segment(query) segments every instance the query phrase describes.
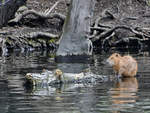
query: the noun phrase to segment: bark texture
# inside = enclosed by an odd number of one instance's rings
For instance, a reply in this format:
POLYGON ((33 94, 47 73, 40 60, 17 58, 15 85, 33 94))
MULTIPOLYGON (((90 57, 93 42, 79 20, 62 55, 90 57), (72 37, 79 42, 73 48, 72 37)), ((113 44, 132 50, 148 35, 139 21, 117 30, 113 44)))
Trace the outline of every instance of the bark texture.
POLYGON ((93 14, 94 4, 94 0, 72 0, 71 2, 69 11, 64 25, 63 32, 62 36, 60 40, 60 43, 59 47, 57 51, 57 56, 62 56, 79 55, 91 55, 92 53, 92 44, 90 40, 89 40, 87 36, 90 32, 90 25, 91 21, 90 21, 93 14))

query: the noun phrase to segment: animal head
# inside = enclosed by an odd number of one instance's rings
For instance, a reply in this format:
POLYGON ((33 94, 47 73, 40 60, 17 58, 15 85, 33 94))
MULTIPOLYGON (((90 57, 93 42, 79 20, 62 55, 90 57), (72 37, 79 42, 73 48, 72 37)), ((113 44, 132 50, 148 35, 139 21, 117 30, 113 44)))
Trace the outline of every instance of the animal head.
POLYGON ((121 57, 121 55, 117 53, 113 53, 106 61, 110 66, 114 66, 114 65, 118 64, 119 60, 121 57))
POLYGON ((60 69, 56 69, 54 73, 54 74, 58 80, 61 80, 61 77, 63 73, 62 72, 60 69))

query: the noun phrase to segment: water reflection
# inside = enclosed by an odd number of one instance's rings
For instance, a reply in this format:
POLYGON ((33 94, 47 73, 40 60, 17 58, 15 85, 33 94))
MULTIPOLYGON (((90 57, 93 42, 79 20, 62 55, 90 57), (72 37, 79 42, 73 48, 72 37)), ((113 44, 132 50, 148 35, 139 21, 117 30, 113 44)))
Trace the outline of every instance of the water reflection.
POLYGON ((57 68, 60 69, 65 73, 79 73, 84 72, 82 71, 90 68, 89 64, 81 63, 57 63, 57 68))
POLYGON ((111 96, 112 105, 113 113, 118 113, 119 111, 123 111, 127 108, 131 108, 134 107, 134 103, 135 103, 137 98, 138 98, 137 94, 136 94, 138 90, 138 83, 137 78, 133 77, 128 77, 130 78, 123 78, 119 80, 121 81, 116 82, 114 88, 111 88, 109 92, 111 96))
POLYGON ((6 113, 8 110, 9 106, 8 102, 9 103, 8 99, 9 101, 8 96, 9 96, 8 91, 8 84, 4 81, 1 80, 0 83, 0 113, 3 113, 1 112, 6 113))
MULTIPOLYGON (((117 82, 113 81, 114 82, 108 82, 100 84, 93 85, 75 84, 71 84, 54 87, 50 86, 40 87, 35 87, 27 89, 23 86, 25 74, 29 72, 38 73, 42 72, 43 68, 53 71, 52 70, 59 68, 66 72, 75 72, 77 73, 82 71, 87 68, 93 72, 93 73, 113 76, 113 70, 101 62, 106 59, 111 53, 99 54, 95 54, 92 62, 88 62, 56 63, 54 59, 54 54, 52 54, 45 52, 21 53, 12 53, 5 57, 0 56, 0 102, 1 106, 0 107, 0 113, 101 113, 120 112, 127 113, 125 112, 137 113, 150 112, 150 61, 149 52, 147 52, 133 53, 131 52, 130 54, 135 57, 139 64, 139 69, 138 74, 142 76, 135 78, 124 78, 117 82), (2 77, 7 78, 5 79, 1 78, 2 77)), ((124 51, 122 54, 126 54, 124 51)))

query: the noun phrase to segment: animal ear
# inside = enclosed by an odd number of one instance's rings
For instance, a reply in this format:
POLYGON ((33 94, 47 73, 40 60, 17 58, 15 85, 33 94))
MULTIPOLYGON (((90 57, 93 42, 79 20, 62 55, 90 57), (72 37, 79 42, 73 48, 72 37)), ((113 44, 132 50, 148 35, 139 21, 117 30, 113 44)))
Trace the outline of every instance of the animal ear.
POLYGON ((117 57, 120 55, 116 54, 116 58, 117 57))

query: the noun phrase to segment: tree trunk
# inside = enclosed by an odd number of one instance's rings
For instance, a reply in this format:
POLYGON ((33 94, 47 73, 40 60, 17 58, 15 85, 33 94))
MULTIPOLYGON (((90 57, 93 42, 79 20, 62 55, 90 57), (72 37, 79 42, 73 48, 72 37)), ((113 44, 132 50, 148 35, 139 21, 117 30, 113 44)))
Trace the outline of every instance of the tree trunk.
POLYGON ((58 56, 63 56, 80 55, 91 55, 92 53, 92 45, 91 41, 87 37, 90 31, 90 23, 91 18, 93 15, 94 4, 94 0, 72 0, 71 2, 69 11, 64 25, 63 32, 60 42, 59 47, 56 54, 58 56))
POLYGON ((15 13, 20 6, 25 4, 25 1, 27 0, 1 0, 0 3, 0 28, 5 25, 7 24, 8 20, 12 19, 13 18, 15 13))

